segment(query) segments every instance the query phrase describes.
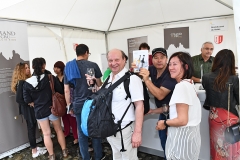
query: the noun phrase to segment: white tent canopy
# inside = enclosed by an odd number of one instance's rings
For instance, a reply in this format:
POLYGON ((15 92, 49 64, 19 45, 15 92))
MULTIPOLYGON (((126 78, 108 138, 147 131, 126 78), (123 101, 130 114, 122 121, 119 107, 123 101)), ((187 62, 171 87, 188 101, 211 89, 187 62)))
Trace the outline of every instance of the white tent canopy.
POLYGON ((101 31, 110 31, 134 27, 173 22, 179 21, 190 20, 205 18, 210 18, 224 16, 233 14, 232 5, 232 0, 121 0, 56 0, 1 0, 0 5, 0 18, 4 18, 34 22, 38 22, 83 28, 101 31))
POLYGON ((225 39, 225 46, 216 47, 217 51, 222 47, 229 48, 236 52, 236 43, 232 43, 233 38, 235 40, 232 0, 67 0, 0 0, 0 20, 9 20, 26 21, 28 24, 28 34, 29 54, 30 62, 33 58, 41 56, 45 58, 48 62, 47 69, 51 70, 56 58, 65 62, 74 58, 75 54, 72 48, 73 43, 84 43, 88 45, 93 56, 90 57, 90 60, 98 63, 103 71, 106 67, 106 62, 104 58, 101 58, 101 53, 105 53, 112 48, 118 48, 127 53, 128 49, 126 43, 128 38, 143 36, 148 36, 148 42, 152 48, 156 47, 163 46, 163 32, 164 28, 184 27, 189 26, 194 33, 190 33, 190 52, 194 55, 199 54, 200 45, 205 41, 213 41, 211 38, 212 34, 209 34, 206 28, 212 20, 221 19, 226 19, 230 25, 227 33, 229 39, 225 39), (205 20, 205 24, 200 22, 205 20), (196 36, 201 33, 196 40, 196 36))

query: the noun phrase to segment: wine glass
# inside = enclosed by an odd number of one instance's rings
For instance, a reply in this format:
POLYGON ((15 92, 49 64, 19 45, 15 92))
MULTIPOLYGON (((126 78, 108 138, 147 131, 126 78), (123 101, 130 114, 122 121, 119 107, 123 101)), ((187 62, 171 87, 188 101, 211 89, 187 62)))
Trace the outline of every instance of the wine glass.
POLYGON ((95 82, 93 78, 95 77, 95 75, 94 68, 87 68, 87 75, 88 75, 93 79, 91 80, 90 81, 90 87, 87 89, 92 90, 94 88, 95 82))
POLYGON ((162 112, 165 116, 167 121, 167 117, 169 113, 169 105, 165 104, 162 105, 162 111, 164 112, 162 112))

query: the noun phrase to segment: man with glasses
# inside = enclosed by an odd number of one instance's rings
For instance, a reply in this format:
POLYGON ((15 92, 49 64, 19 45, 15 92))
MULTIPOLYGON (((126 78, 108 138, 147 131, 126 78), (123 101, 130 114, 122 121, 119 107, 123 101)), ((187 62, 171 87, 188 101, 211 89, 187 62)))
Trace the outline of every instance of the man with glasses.
POLYGON ((210 72, 212 67, 212 65, 214 58, 215 57, 211 56, 213 52, 214 48, 213 43, 211 42, 204 42, 201 49, 201 54, 192 57, 192 58, 194 69, 194 71, 192 79, 195 83, 201 83, 201 79, 203 75, 210 72), (201 73, 201 67, 202 69, 202 76, 201 73))

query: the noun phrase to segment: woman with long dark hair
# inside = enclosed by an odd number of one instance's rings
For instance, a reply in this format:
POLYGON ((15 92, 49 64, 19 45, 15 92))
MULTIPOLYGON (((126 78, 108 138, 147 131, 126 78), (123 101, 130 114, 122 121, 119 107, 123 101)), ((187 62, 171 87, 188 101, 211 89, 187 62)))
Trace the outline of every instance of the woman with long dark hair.
MULTIPOLYGON (((58 141, 62 149, 63 154, 63 158, 68 156, 68 151, 66 148, 66 144, 64 134, 62 130, 60 119, 60 118, 56 116, 51 113, 52 99, 52 92, 50 86, 49 79, 49 75, 52 76, 51 74, 44 74, 45 66, 44 62, 39 58, 35 58, 32 62, 32 66, 34 70, 33 76, 30 78, 26 79, 26 81, 23 86, 23 94, 24 100, 27 104, 31 105, 34 109, 35 115, 37 120, 41 127, 43 133, 44 139, 44 143, 48 151, 49 155, 49 160, 55 160, 55 155, 53 149, 53 144, 51 138, 51 132, 50 125, 49 121, 51 121, 55 130, 57 135, 58 141)), ((62 90, 60 85, 54 76, 53 77, 55 86, 54 87, 56 92, 63 94, 62 90)))
POLYGON ((37 147, 36 140, 36 129, 37 123, 34 112, 34 109, 26 103, 24 102, 23 95, 23 85, 26 79, 31 77, 31 75, 29 67, 27 63, 23 63, 21 62, 15 66, 12 77, 11 87, 12 93, 13 91, 16 95, 16 101, 19 105, 19 114, 23 115, 24 119, 26 120, 28 135, 28 137, 31 149, 32 149, 32 157, 35 158, 46 153, 45 147, 41 148, 42 147, 37 147))
POLYGON ((219 51, 214 59, 212 68, 212 72, 204 75, 202 81, 203 86, 206 91, 206 99, 204 105, 210 107, 209 121, 210 133, 210 148, 211 160, 225 160, 240 159, 240 154, 239 150, 240 148, 240 141, 234 144, 230 144, 226 142, 224 136, 224 132, 229 125, 232 125, 238 122, 238 113, 235 107, 239 102, 239 79, 236 75, 235 68, 235 59, 234 55, 232 51, 227 49, 222 49, 224 50, 219 51), (229 120, 228 117, 228 87, 229 83, 231 87, 230 90, 230 107, 229 120))

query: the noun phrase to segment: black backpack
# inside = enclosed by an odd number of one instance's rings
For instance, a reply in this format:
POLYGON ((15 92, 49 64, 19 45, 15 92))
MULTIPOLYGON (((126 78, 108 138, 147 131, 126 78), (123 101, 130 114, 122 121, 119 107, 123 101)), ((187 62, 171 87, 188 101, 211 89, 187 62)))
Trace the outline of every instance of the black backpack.
MULTIPOLYGON (((150 99, 147 88, 145 82, 142 82, 143 87, 144 101, 143 100, 144 104, 144 115, 148 113, 150 109, 149 99, 150 99)), ((124 99, 131 98, 130 92, 129 91, 130 77, 128 78, 124 81, 124 88, 127 95, 128 96, 124 99)), ((136 73, 130 72, 131 75, 133 75, 136 73)), ((133 104, 134 106, 134 103, 133 104)))
MULTIPOLYGON (((95 93, 92 94, 86 101, 83 107, 81 118, 82 118, 82 122, 81 126, 84 134, 92 138, 105 138, 114 135, 114 137, 119 130, 122 138, 121 125, 122 121, 132 103, 133 102, 130 103, 118 123, 114 123, 115 118, 112 112, 112 93, 115 88, 120 84, 123 82, 128 81, 126 84, 128 83, 132 74, 133 73, 127 72, 126 71, 125 75, 112 85, 107 88, 104 87, 108 84, 109 76, 103 85, 100 90, 95 93), (89 110, 89 114, 84 113, 87 108, 89 110)), ((123 140, 121 137, 122 149, 119 151, 126 151, 123 144, 123 140)), ((128 89, 128 95, 127 93, 126 99, 131 97, 128 89)), ((131 122, 123 128, 123 129, 129 126, 132 122, 131 122)), ((149 98, 148 100, 148 107, 149 105, 149 98)))

